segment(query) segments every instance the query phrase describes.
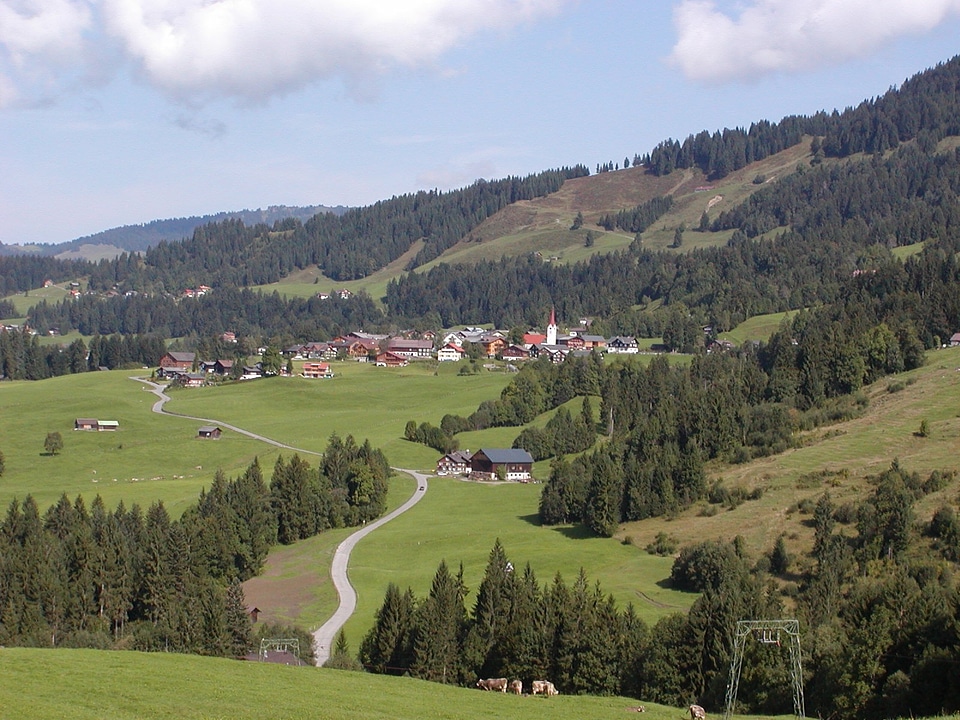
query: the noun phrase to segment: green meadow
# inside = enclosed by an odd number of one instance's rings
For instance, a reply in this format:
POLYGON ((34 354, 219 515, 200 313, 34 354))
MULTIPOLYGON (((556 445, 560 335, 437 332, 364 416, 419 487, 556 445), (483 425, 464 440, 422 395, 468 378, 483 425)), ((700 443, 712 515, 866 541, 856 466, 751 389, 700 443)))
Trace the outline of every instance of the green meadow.
MULTIPOLYGON (((12 720, 46 720, 53 717, 75 720, 315 720, 410 720, 437 719, 516 720, 615 720, 635 711, 641 701, 619 697, 574 696, 534 697, 488 692, 399 677, 173 654, 74 650, 0 649, 0 718, 12 720)), ((676 720, 686 711, 643 702, 649 720, 676 720)), ((737 716, 747 720, 759 720, 762 716, 737 716)))
POLYGON ((719 338, 731 341, 737 346, 753 340, 766 342, 779 328, 784 319, 791 319, 798 311, 789 311, 753 316, 728 332, 720 333, 719 338))
MULTIPOLYGON (((120 370, 67 376, 36 382, 0 383, 0 449, 5 454, 6 470, 0 481, 0 504, 31 493, 44 508, 63 494, 101 495, 110 507, 120 500, 148 505, 159 498, 177 515, 196 498, 218 468, 236 476, 258 456, 268 474, 279 451, 288 456, 293 453, 227 430, 218 441, 196 438, 201 421, 155 414, 151 410, 156 397, 132 377, 146 372, 120 370), (74 420, 80 416, 120 422, 117 432, 74 431, 74 420), (53 457, 44 454, 44 440, 49 432, 61 432, 64 450, 53 457)), ((336 377, 329 380, 308 380, 298 377, 281 377, 202 388, 172 391, 168 411, 232 424, 306 451, 322 452, 331 433, 352 434, 360 442, 367 438, 386 453, 393 466, 431 469, 438 455, 437 451, 402 439, 405 423, 411 419, 438 424, 446 412, 469 414, 485 399, 496 397, 509 380, 507 373, 490 372, 460 377, 456 368, 425 363, 398 369, 378 368, 364 363, 334 363, 336 377)))

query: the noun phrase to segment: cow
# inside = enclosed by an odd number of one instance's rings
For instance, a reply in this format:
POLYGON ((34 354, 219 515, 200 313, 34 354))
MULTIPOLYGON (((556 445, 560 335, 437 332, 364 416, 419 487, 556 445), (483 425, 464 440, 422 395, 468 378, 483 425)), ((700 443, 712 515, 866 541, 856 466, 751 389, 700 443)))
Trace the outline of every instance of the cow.
POLYGON ((507 689, 507 678, 491 678, 489 679, 480 679, 477 683, 477 687, 483 690, 490 691, 499 691, 505 693, 507 689))
POLYGON ((518 679, 514 679, 509 682, 508 687, 508 692, 518 695, 522 695, 522 681, 518 679))
POLYGON ((689 707, 690 714, 691 716, 691 720, 706 720, 706 713, 703 707, 695 704, 689 707))
POLYGON ((531 694, 535 695, 540 694, 548 696, 558 695, 558 692, 552 682, 543 680, 534 680, 532 684, 531 694))

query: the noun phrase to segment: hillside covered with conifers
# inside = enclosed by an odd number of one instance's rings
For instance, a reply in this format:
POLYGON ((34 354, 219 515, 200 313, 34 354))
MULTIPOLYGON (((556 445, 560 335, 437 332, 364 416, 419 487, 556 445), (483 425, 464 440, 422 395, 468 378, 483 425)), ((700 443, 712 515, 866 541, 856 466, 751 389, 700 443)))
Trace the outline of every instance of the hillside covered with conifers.
MULTIPOLYGON (((665 348, 694 355, 682 368, 659 358, 648 365, 571 359, 556 367, 542 360, 521 370, 499 398, 484 402, 468 417, 446 416, 438 431, 448 438, 487 427, 515 427, 554 460, 540 499, 542 524, 575 524, 607 538, 623 523, 676 515, 703 501, 746 502, 707 480, 710 464, 737 464, 797 447, 804 432, 858 415, 867 401, 862 388, 892 374, 916 369, 960 328, 960 70, 957 57, 856 108, 667 141, 633 160, 630 171, 605 166, 591 177, 585 165, 473 185, 457 192, 418 192, 347 212, 249 227, 234 220, 198 228, 191 238, 95 264, 22 257, 0 258, 0 288, 9 295, 51 281, 83 278, 88 291, 77 298, 31 308, 30 327, 89 335, 66 350, 46 347, 25 332, 0 333, 0 371, 10 379, 35 379, 92 369, 87 350, 96 348, 97 364, 147 363, 168 340, 218 353, 236 352, 212 340, 227 330, 238 334, 243 348, 327 339, 350 330, 438 329, 466 323, 516 329, 539 325, 551 305, 565 324, 592 317, 592 332, 661 338, 665 348), (521 252, 461 265, 443 261, 457 246, 491 240, 488 228, 512 208, 545 202, 571 184, 605 181, 620 172, 657 179, 677 173, 676 192, 637 198, 634 207, 579 208, 569 232, 625 233, 623 246, 574 262, 552 261, 541 252, 521 252), (293 299, 251 288, 311 267, 339 283, 367 277, 403 259, 406 264, 380 296, 293 299), (774 179, 757 176, 741 202, 680 222, 699 181, 716 183, 799 147, 800 161, 774 179), (572 460, 558 437, 569 417, 537 435, 522 426, 577 396, 600 397, 597 417, 585 409, 576 430, 604 440, 572 460), (704 341, 759 314, 797 310, 768 340, 709 355, 704 341), (206 284, 213 289, 201 297, 183 298, 183 290, 206 284), (655 232, 673 234, 669 249, 649 242, 655 232)), ((506 550, 495 546, 474 613, 467 612, 461 580, 443 564, 429 596, 420 600, 392 586, 360 657, 369 666, 449 683, 483 674, 552 675, 569 692, 634 694, 674 705, 695 698, 714 707, 721 703, 736 618, 793 612, 805 623, 808 693, 819 714, 867 718, 960 711, 960 695, 949 679, 960 661, 959 523, 953 498, 936 495, 954 484, 954 467, 922 476, 892 458, 859 503, 837 506, 825 492, 811 509, 815 536, 810 565, 792 578, 785 539, 764 559, 749 558, 738 542, 706 541, 679 550, 672 581, 701 595, 687 616, 670 616, 649 627, 587 583, 540 585, 531 573, 502 576, 506 550), (917 521, 912 508, 928 496, 943 500, 930 520, 917 521), (502 628, 490 618, 513 618, 502 628)), ((87 532, 93 516, 67 503, 60 512, 12 511, 0 526, 8 563, 20 562, 44 582, 71 582, 69 565, 46 571, 37 549, 47 543, 76 552, 69 523, 87 532)), ((62 605, 21 607, 17 586, 0 586, 4 640, 13 644, 91 619, 62 605)), ((740 691, 743 706, 762 712, 789 712, 790 698, 765 691, 784 679, 785 665, 759 651, 740 691)), ((213 648, 191 640, 203 618, 172 622, 165 641, 218 653, 232 641, 222 623, 213 648)), ((124 607, 144 625, 144 647, 159 647, 157 604, 149 593, 124 607)), ((222 563, 197 572, 211 579, 210 602, 244 574, 222 563)), ((292 525, 323 516, 328 498, 284 515, 292 525)), ((197 522, 218 499, 211 493, 184 522, 197 522)), ((172 548, 190 528, 186 524, 166 544, 172 548)), ((355 495, 347 480, 332 486, 355 495)), ((329 474, 302 483, 323 485, 329 474)))

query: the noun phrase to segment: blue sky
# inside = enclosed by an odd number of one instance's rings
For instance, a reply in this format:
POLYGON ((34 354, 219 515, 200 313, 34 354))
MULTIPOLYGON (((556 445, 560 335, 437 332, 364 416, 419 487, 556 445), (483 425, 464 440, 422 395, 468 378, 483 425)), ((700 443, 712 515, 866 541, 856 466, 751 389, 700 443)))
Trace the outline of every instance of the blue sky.
POLYGON ((480 177, 495 178, 584 162, 589 167, 648 151, 662 139, 855 104, 960 51, 960 0, 661 0, 0 0, 0 243, 61 242, 119 225, 280 204, 363 205, 421 188, 459 188, 480 177))

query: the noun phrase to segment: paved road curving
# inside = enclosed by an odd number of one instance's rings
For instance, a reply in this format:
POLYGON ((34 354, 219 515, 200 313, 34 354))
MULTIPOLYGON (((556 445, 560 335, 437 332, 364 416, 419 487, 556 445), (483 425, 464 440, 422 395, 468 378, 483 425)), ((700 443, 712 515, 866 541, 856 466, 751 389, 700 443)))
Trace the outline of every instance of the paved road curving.
MULTIPOLYGON (((331 578, 340 600, 339 606, 331 618, 313 633, 316 666, 322 666, 328 659, 335 636, 355 611, 357 595, 348 578, 347 569, 351 552, 359 541, 370 533, 411 508, 424 496, 428 487, 427 475, 408 469, 392 468, 410 475, 417 481, 417 487, 413 495, 403 504, 395 510, 358 530, 342 541, 335 551, 331 567, 331 578)), ((152 407, 153 412, 218 425, 244 435, 278 447, 315 455, 322 455, 322 453, 294 447, 216 420, 175 413, 165 410, 164 405, 171 398, 163 392, 164 386, 142 378, 133 377, 133 379, 146 384, 158 398, 152 407)))
POLYGON ((329 657, 331 647, 338 632, 355 611, 357 595, 348 578, 347 570, 350 554, 356 545, 362 538, 414 506, 424 495, 428 487, 427 476, 412 470, 393 468, 413 476, 417 482, 417 488, 413 495, 402 505, 390 513, 367 525, 349 536, 337 547, 331 566, 331 577, 340 599, 339 607, 328 621, 313 633, 315 659, 318 666, 323 665, 329 657))

